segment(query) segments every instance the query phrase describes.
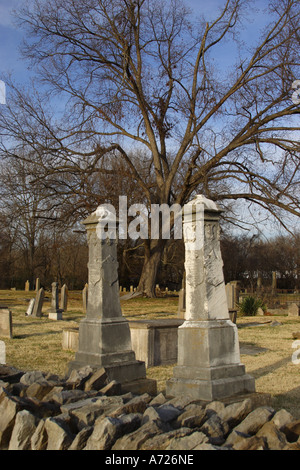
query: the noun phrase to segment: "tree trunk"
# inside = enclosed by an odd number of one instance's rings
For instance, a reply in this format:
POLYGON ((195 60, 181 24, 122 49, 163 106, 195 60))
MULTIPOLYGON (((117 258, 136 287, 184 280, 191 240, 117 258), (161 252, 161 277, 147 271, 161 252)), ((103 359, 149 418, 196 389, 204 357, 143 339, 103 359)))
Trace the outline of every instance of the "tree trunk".
POLYGON ((154 297, 156 296, 155 292, 156 278, 159 265, 164 248, 167 241, 168 240, 162 239, 155 240, 149 241, 149 245, 145 244, 145 252, 144 263, 137 291, 141 292, 148 297, 154 297))

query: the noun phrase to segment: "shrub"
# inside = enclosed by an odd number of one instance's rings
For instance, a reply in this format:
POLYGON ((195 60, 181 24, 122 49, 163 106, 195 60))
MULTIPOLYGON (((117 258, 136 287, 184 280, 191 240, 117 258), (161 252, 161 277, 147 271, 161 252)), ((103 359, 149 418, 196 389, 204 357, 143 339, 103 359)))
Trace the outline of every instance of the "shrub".
POLYGON ((259 308, 261 308, 264 312, 266 311, 266 307, 262 299, 254 297, 255 296, 246 296, 239 304, 239 311, 242 316, 255 316, 257 313, 259 308))

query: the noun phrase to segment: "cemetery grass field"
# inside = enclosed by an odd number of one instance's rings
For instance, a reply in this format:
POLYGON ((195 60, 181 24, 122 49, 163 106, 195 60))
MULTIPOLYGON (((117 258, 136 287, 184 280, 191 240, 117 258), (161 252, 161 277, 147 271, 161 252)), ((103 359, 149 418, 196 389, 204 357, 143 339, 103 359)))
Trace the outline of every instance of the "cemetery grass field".
MULTIPOLYGON (((241 353, 241 361, 246 367, 246 372, 252 375, 256 380, 256 392, 267 393, 272 396, 273 406, 276 409, 284 408, 289 411, 298 419, 300 418, 300 348, 293 337, 293 332, 300 332, 300 317, 292 317, 273 315, 275 316, 238 317, 237 322, 241 353)), ((84 316, 82 309, 82 291, 75 291, 69 292, 68 310, 64 312, 62 321, 48 320, 47 310, 50 306, 51 293, 46 291, 43 309, 43 317, 39 318, 24 315, 30 298, 35 297, 35 292, 31 292, 7 290, 0 292, 0 306, 9 308, 12 312, 13 326, 13 338, 9 339, 0 336, 0 340, 4 341, 6 345, 6 361, 9 365, 25 370, 41 370, 61 375, 65 374, 67 365, 74 357, 74 351, 67 351, 62 349, 62 329, 67 328, 78 327, 79 322, 84 316)), ((173 318, 177 317, 178 295, 153 299, 137 298, 121 302, 123 315, 130 320, 136 319, 173 318)), ((172 365, 152 367, 147 370, 147 377, 157 379, 158 391, 164 391, 166 380, 173 375, 173 363, 172 365)))

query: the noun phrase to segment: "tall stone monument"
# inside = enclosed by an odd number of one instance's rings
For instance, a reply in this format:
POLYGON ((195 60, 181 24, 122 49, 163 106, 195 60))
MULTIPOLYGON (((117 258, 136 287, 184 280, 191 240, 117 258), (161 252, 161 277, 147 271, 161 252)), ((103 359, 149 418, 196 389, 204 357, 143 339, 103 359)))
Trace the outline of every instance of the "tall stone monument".
POLYGON ((197 399, 209 401, 230 397, 236 394, 255 392, 255 383, 253 378, 245 373, 245 367, 240 362, 240 354, 237 327, 231 321, 229 317, 223 272, 223 265, 220 248, 219 237, 219 220, 221 212, 217 205, 203 196, 198 196, 185 206, 183 228, 185 240, 186 301, 185 321, 178 329, 178 362, 173 371, 173 376, 167 383, 167 396, 189 395, 197 399))
POLYGON ((156 393, 156 381, 146 379, 146 371, 144 362, 136 360, 134 351, 132 349, 130 330, 128 321, 122 315, 119 292, 118 269, 116 240, 109 233, 104 237, 100 237, 99 227, 104 226, 113 214, 101 212, 100 207, 83 222, 86 228, 89 251, 88 272, 88 299, 86 317, 80 322, 78 351, 75 356, 75 360, 69 363, 69 371, 88 365, 96 369, 104 366, 109 380, 115 380, 121 383, 123 391, 156 393))

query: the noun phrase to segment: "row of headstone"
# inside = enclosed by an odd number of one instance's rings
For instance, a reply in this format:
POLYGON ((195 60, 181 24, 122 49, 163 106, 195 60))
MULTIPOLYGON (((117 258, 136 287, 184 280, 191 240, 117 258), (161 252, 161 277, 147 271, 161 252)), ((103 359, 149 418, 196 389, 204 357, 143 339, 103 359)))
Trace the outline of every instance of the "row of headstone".
MULTIPOLYGON (((127 291, 126 287, 124 287, 120 286, 119 288, 119 292, 122 293, 122 292, 126 293, 127 291)), ((136 292, 137 288, 133 286, 130 286, 129 292, 131 293, 136 292)))
MULTIPOLYGON (((40 279, 38 278, 36 278, 35 285, 35 291, 38 292, 41 287, 40 283, 40 279)), ((29 292, 30 290, 30 283, 28 279, 25 283, 25 292, 29 292)))
MULTIPOLYGON (((61 302, 59 307, 59 292, 58 283, 54 282, 52 285, 51 302, 51 306, 48 313, 50 319, 61 320, 63 311, 67 311, 68 297, 68 289, 66 285, 63 286, 61 290, 61 302)), ((45 293, 44 288, 40 288, 37 293, 35 298, 31 299, 26 312, 26 316, 42 317, 42 310, 44 301, 45 293)))
MULTIPOLYGON (((155 290, 156 294, 161 293, 163 290, 166 293, 170 292, 168 287, 166 287, 162 290, 159 285, 160 284, 156 284, 155 290)), ((135 293, 137 290, 137 288, 132 285, 131 285, 129 289, 130 294, 131 293, 135 293)), ((125 287, 120 286, 119 288, 119 292, 122 293, 122 292, 125 293, 127 292, 127 288, 125 287)), ((173 292, 176 293, 176 291, 173 292)))

